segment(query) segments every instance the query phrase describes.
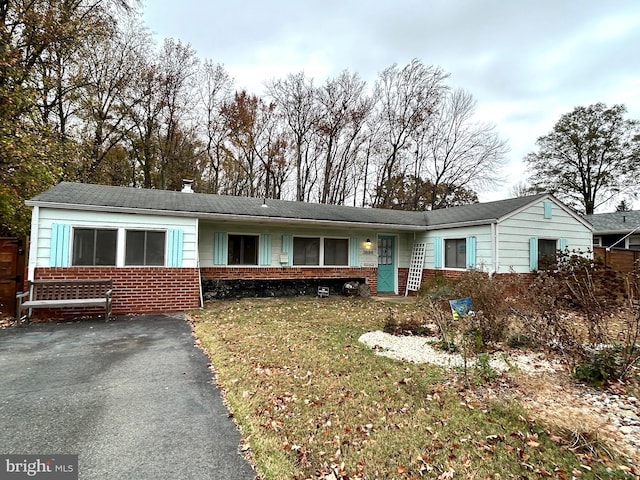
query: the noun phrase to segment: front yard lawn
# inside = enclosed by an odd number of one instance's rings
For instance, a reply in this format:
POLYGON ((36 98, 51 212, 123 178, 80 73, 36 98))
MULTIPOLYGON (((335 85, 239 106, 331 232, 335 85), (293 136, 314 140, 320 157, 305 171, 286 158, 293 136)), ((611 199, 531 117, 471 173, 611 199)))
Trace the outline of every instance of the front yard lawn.
MULTIPOLYGON (((192 314, 197 341, 209 355, 219 384, 245 440, 244 447, 254 463, 260 478, 273 480, 319 478, 335 479, 486 478, 634 478, 623 461, 597 455, 610 449, 585 451, 573 448, 571 439, 535 418, 514 400, 469 401, 455 372, 425 364, 413 364, 380 356, 357 341, 367 331, 382 330, 389 306, 380 301, 332 297, 327 299, 304 298, 288 299, 252 299, 212 302, 203 310, 192 314)), ((396 309, 416 309, 414 304, 397 304, 396 309)))

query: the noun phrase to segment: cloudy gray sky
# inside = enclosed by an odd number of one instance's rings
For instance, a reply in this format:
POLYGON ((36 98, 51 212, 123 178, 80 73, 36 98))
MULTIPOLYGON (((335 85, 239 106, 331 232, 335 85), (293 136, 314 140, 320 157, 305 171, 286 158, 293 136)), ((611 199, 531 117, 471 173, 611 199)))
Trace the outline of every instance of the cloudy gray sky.
POLYGON ((232 3, 207 0, 146 0, 143 19, 158 41, 171 37, 190 43, 201 57, 223 64, 236 81, 236 86, 257 94, 263 93, 263 81, 303 70, 318 84, 344 70, 357 73, 371 85, 380 71, 395 63, 404 66, 416 57, 427 65, 438 65, 451 74, 448 85, 468 90, 477 101, 477 119, 494 124, 501 136, 510 146, 509 163, 504 173, 508 180, 502 188, 493 192, 480 192, 482 201, 507 198, 511 184, 526 179, 523 157, 535 148, 535 140, 551 130, 561 114, 569 112, 575 107, 601 102, 611 105, 621 103, 627 106, 629 118, 640 119, 640 0, 370 0, 366 1, 344 0, 237 0, 232 3))

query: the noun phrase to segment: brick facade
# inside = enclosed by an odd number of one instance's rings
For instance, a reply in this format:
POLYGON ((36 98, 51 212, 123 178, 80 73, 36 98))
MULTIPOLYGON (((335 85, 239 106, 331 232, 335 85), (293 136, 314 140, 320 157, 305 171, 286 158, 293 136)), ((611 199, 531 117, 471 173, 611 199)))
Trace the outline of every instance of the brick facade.
MULTIPOLYGON (((536 273, 499 273, 494 275, 495 277, 503 280, 507 286, 507 294, 515 296, 524 293, 532 284, 536 277, 536 273)), ((422 283, 438 275, 444 275, 445 278, 455 279, 459 278, 468 271, 462 270, 446 270, 424 269, 422 283)))
POLYGON ((399 295, 403 295, 405 294, 407 285, 409 272, 409 268, 398 268, 398 291, 399 295))
MULTIPOLYGON (((113 300, 113 314, 117 315, 162 312, 172 312, 200 308, 200 291, 199 268, 134 267, 72 267, 70 268, 35 268, 35 279, 40 280, 104 279, 112 279, 114 287, 113 300)), ((34 310, 35 316, 42 316, 43 312, 46 316, 63 317, 82 315, 102 315, 105 311, 99 309, 82 309, 74 312, 68 309, 34 310)))
MULTIPOLYGON (((180 311, 199 308, 200 304, 200 280, 207 280, 243 280, 288 279, 349 278, 364 278, 369 286, 373 296, 377 293, 377 269, 344 267, 329 268, 230 267, 186 268, 146 267, 87 267, 47 268, 42 267, 35 270, 35 280, 112 279, 114 284, 113 303, 113 314, 117 315, 180 311)), ((104 312, 102 308, 49 309, 34 309, 34 317, 63 318, 86 316, 101 316, 104 312)))

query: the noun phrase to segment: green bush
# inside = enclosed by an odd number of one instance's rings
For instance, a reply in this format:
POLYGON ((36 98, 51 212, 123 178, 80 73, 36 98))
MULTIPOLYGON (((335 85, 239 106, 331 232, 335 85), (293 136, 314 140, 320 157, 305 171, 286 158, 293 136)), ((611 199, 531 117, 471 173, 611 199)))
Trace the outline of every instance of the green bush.
POLYGON ((573 368, 573 377, 577 380, 595 386, 602 386, 612 381, 619 379, 621 375, 621 359, 622 347, 615 345, 595 351, 587 358, 585 363, 580 364, 573 368))
POLYGON ((490 355, 486 353, 482 353, 477 356, 475 368, 476 374, 479 378, 481 384, 482 383, 489 382, 493 380, 498 376, 498 372, 490 365, 490 355))
POLYGON ((516 349, 526 349, 531 348, 534 344, 531 338, 527 335, 521 333, 517 333, 509 337, 508 342, 508 347, 516 349))

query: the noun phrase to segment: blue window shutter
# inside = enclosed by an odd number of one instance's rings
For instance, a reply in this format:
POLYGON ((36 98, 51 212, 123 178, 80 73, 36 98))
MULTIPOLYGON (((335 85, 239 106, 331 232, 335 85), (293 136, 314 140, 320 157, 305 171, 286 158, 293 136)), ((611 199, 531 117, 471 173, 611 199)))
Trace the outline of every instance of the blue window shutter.
POLYGON ((538 240, 535 236, 529 239, 529 245, 530 263, 529 267, 531 272, 538 269, 538 240))
POLYGON ((226 265, 227 263, 228 250, 227 237, 227 232, 214 232, 214 265, 226 265))
POLYGON ((564 253, 568 246, 568 240, 565 238, 561 238, 559 241, 559 245, 558 247, 560 251, 564 254, 564 253))
POLYGON ((182 267, 183 257, 183 243, 184 231, 181 229, 168 229, 168 252, 167 267, 182 267))
POLYGON ((260 243, 259 248, 260 255, 259 262, 260 266, 271 266, 271 258, 272 238, 270 234, 261 234, 259 240, 260 243))
POLYGON ((351 237, 349 241, 350 249, 349 260, 350 258, 350 267, 360 267, 359 258, 359 239, 356 237, 351 237))
POLYGON ((466 238, 466 265, 468 269, 476 269, 476 261, 477 239, 474 235, 466 238))
POLYGON ((293 261, 293 235, 282 235, 282 245, 281 249, 282 253, 286 253, 288 256, 288 261, 286 266, 291 266, 293 261))
POLYGON ((551 219, 552 217, 552 205, 553 205, 551 201, 545 201, 543 202, 544 206, 544 218, 547 219, 551 219))
POLYGON ((66 224, 52 224, 52 230, 50 250, 50 267, 65 267, 69 266, 69 253, 70 231, 70 225, 66 224))
POLYGON ((440 237, 434 237, 434 268, 442 268, 443 264, 443 239, 440 237))

